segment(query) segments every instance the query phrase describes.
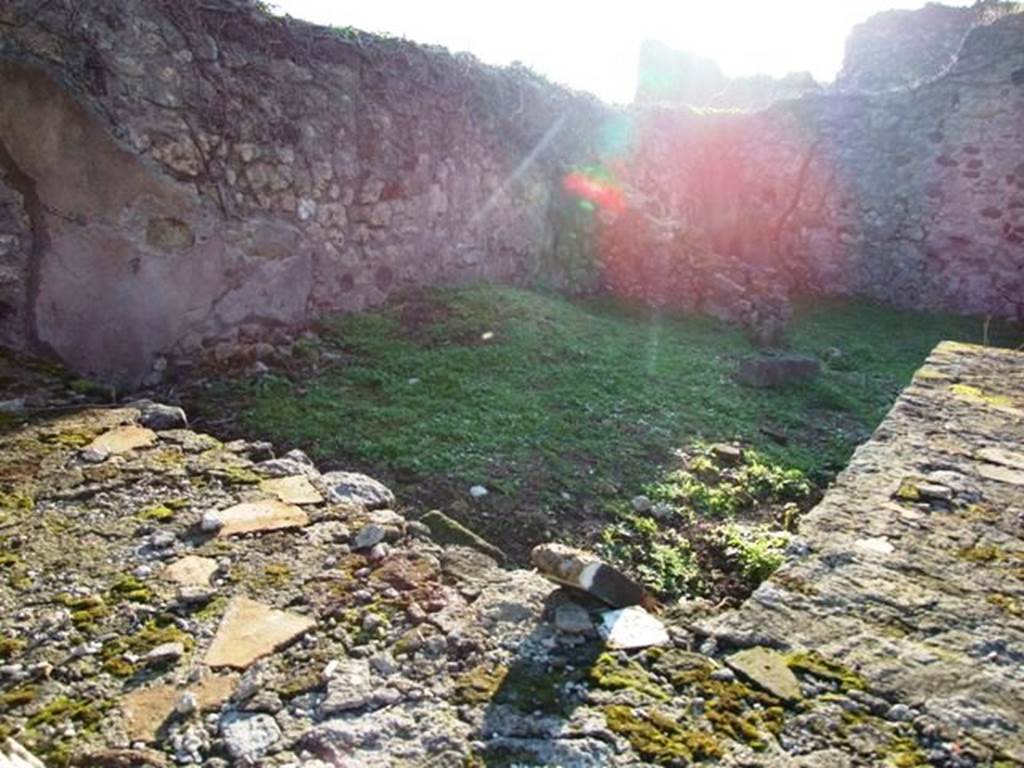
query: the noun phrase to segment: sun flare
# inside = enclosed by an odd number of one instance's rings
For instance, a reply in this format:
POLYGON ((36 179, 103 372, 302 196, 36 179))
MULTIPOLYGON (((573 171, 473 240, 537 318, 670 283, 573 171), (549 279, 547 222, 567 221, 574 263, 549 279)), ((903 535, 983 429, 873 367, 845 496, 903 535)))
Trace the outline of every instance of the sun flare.
MULTIPOLYGON (((487 4, 457 0, 425 4, 399 0, 379 0, 373 3, 338 4, 329 0, 277 0, 277 11, 320 23, 394 34, 422 43, 443 45, 454 51, 469 51, 487 63, 503 65, 517 60, 557 82, 594 93, 608 101, 625 104, 635 92, 637 53, 646 38, 716 61, 729 77, 763 74, 778 76, 808 70, 818 81, 831 82, 841 65, 845 39, 851 28, 872 14, 888 9, 921 7, 923 0, 784 0, 768 3, 746 0, 719 4, 690 1, 637 0, 628 4, 583 2, 572 0, 556 3, 528 0, 512 4, 487 4)), ((951 5, 970 5, 964 0, 955 0, 951 5)))

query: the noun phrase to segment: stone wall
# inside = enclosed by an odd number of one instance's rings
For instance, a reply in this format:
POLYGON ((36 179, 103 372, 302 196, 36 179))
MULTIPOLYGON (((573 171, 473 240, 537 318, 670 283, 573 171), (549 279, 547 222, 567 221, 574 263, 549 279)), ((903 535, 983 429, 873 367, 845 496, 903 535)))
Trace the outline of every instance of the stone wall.
POLYGON ((184 356, 267 324, 296 325, 328 310, 361 310, 406 287, 474 280, 542 283, 571 291, 604 287, 641 300, 756 323, 795 294, 861 294, 910 306, 1024 316, 1024 17, 997 3, 975 14, 954 64, 919 85, 873 93, 839 90, 810 94, 751 113, 697 113, 684 108, 642 103, 620 111, 519 68, 499 69, 435 48, 268 16, 247 0, 123 0, 43 3, 13 0, 0 9, 0 343, 49 349, 82 373, 137 383, 163 355, 184 356))
POLYGON ((637 107, 628 115, 632 140, 613 164, 623 196, 631 202, 625 215, 607 215, 598 226, 606 277, 615 290, 649 300, 717 311, 735 295, 756 300, 757 292, 818 295, 857 294, 918 308, 1024 317, 1024 34, 1024 15, 1018 14, 972 29, 953 68, 918 87, 880 93, 836 92, 780 102, 761 112, 708 114, 669 108, 637 107))
POLYGON ((670 104, 701 108, 750 110, 763 108, 781 99, 796 98, 806 93, 819 92, 823 87, 807 72, 791 73, 779 78, 763 75, 740 77, 727 77, 714 60, 681 51, 676 51, 657 41, 645 40, 640 49, 638 63, 638 79, 635 97, 636 104, 670 104))
POLYGON ((954 63, 968 32, 976 26, 988 24, 1005 15, 1020 12, 1024 7, 1021 3, 981 0, 971 7, 951 7, 932 2, 917 10, 895 10, 877 14, 853 29, 847 40, 843 67, 835 84, 842 90, 877 91, 910 86, 926 81, 942 73, 954 63))
POLYGON ((523 70, 487 68, 473 59, 400 41, 269 17, 251 3, 123 0, 44 4, 20 0, 0 7, 0 147, 0 168, 8 186, 23 194, 19 178, 31 185, 39 254, 16 228, 26 217, 0 192, 3 257, 12 269, 39 273, 32 295, 1 299, 17 321, 33 305, 22 339, 47 345, 74 368, 107 377, 139 378, 159 353, 191 351, 210 338, 229 336, 245 323, 295 323, 327 309, 362 309, 401 287, 472 279, 523 280, 533 276, 552 236, 550 206, 567 158, 587 156, 587 130, 605 110, 593 97, 567 92, 523 70))

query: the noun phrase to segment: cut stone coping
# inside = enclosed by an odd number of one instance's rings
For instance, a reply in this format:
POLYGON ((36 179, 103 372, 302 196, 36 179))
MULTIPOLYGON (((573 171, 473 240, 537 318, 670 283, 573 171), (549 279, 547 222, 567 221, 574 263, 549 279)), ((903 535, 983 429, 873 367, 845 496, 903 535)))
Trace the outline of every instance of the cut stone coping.
POLYGON ((243 670, 255 661, 285 646, 316 625, 315 619, 299 614, 275 609, 270 606, 239 596, 231 600, 204 660, 206 664, 212 668, 230 667, 243 670))
POLYGON ((274 499, 265 499, 251 502, 244 502, 221 510, 209 511, 204 514, 201 524, 202 529, 208 531, 217 531, 217 537, 224 537, 240 534, 303 527, 309 523, 308 515, 300 507, 274 499))
POLYGON ((800 521, 800 534, 808 546, 793 556, 738 609, 697 624, 698 629, 734 647, 763 646, 786 650, 812 649, 837 670, 886 700, 915 706, 951 742, 959 742, 983 763, 1024 764, 1024 684, 1019 661, 1024 655, 1024 636, 1020 616, 1024 548, 1019 517, 1024 505, 1024 473, 1015 465, 1024 458, 1024 353, 942 341, 865 445, 861 445, 821 502, 800 521), (952 485, 947 511, 928 510, 915 493, 891 495, 907 478, 934 475, 929 466, 965 478, 967 485, 952 485))

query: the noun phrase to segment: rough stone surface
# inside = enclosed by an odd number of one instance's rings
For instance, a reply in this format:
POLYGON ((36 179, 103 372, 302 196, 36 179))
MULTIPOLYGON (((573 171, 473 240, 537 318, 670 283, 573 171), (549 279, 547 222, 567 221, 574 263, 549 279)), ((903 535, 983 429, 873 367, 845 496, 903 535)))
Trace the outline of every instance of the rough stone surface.
POLYGON ((188 421, 184 410, 180 407, 157 403, 147 402, 140 405, 141 414, 140 422, 143 426, 155 430, 162 430, 184 428, 188 426, 188 421))
POLYGON ((364 659, 351 659, 343 662, 328 680, 326 696, 320 705, 321 715, 333 715, 349 710, 362 708, 371 700, 373 692, 369 662, 364 659))
POLYGON ((159 685, 148 688, 141 688, 127 694, 122 701, 122 707, 126 720, 125 726, 131 741, 152 742, 173 711, 180 692, 170 685, 159 685))
POLYGON ((1024 357, 1019 353, 944 342, 935 349, 869 442, 861 446, 822 502, 801 521, 800 532, 810 547, 807 554, 790 560, 738 610, 712 621, 705 629, 733 642, 815 650, 856 673, 887 699, 904 701, 924 713, 948 739, 968 744, 981 756, 1024 761, 1024 722, 1017 702, 1024 700, 1024 685, 1014 660, 1024 657, 1024 634, 1019 619, 1024 548, 1017 511, 1022 505, 1021 486, 988 476, 995 465, 982 459, 1016 455, 1024 439, 1024 411, 1012 416, 1004 410, 1024 408, 1024 357), (898 494, 906 476, 920 476, 936 466, 967 479, 976 491, 953 493, 951 511, 934 511, 898 494), (863 545, 865 541, 886 542, 885 547, 863 545))
POLYGON ((988 24, 1009 13, 1019 12, 1020 4, 1008 2, 987 2, 968 7, 951 7, 932 2, 915 11, 896 10, 879 13, 854 28, 847 40, 843 67, 837 78, 837 85, 845 90, 880 91, 916 85, 943 74, 951 66, 971 28, 988 24))
POLYGON ((369 509, 376 509, 390 507, 395 503, 395 497, 393 492, 380 482, 361 473, 349 472, 333 472, 322 475, 322 482, 327 487, 330 500, 336 503, 341 502, 360 504, 369 509))
POLYGON ((636 649, 669 644, 670 640, 666 627, 662 622, 639 607, 634 606, 613 611, 608 611, 603 614, 600 629, 601 634, 609 648, 618 649, 636 649))
MULTIPOLYGON (((803 528, 788 561, 737 613, 697 622, 688 606, 668 606, 659 615, 671 642, 655 648, 619 650, 559 626, 558 608, 570 600, 597 612, 598 601, 528 570, 503 568, 479 550, 434 541, 396 511, 323 501, 307 506, 311 526, 224 539, 197 530, 204 512, 246 502, 261 494, 253 454, 272 455, 269 447, 177 430, 159 431, 154 443, 89 464, 79 446, 142 417, 138 408, 93 408, 58 400, 0 432, 0 569, 0 725, 48 765, 147 766, 173 765, 366 766, 518 764, 622 768, 675 763, 774 768, 932 764, 960 768, 1019 763, 1021 633, 1019 623, 1023 487, 985 476, 983 467, 1018 471, 1024 425, 1021 354, 943 344, 803 528), (800 685, 800 702, 788 701, 729 668, 726 659, 753 646, 771 648, 800 685), (217 562, 212 585, 188 589, 164 578, 163 567, 191 556, 217 562), (352 533, 370 523, 385 529, 387 551, 379 563, 349 548, 352 533), (145 661, 148 652, 177 643, 185 653, 156 666, 145 661), (172 500, 173 514, 156 523, 146 514, 172 500), (212 673, 224 656, 240 673, 212 673)), ((286 475, 320 476, 305 456, 289 454, 286 475)), ((32 367, 36 393, 64 391, 32 367)))
POLYGON ((0 748, 0 759, 4 768, 44 768, 44 764, 16 741, 10 738, 6 738, 0 748))
POLYGON ((295 475, 261 481, 260 487, 264 492, 274 495, 283 503, 295 505, 318 504, 324 500, 320 492, 315 488, 306 475, 295 475))
POLYGON ((221 719, 220 729, 228 751, 237 760, 252 762, 260 758, 276 743, 282 738, 281 730, 272 716, 265 714, 247 714, 233 713, 221 719))
POLYGON ((572 634, 586 635, 594 632, 594 625, 587 611, 577 603, 571 602, 566 602, 557 606, 554 619, 555 627, 560 631, 572 634))
POLYGON ((244 669, 258 659, 293 641, 315 625, 315 620, 307 616, 279 610, 244 597, 235 597, 229 605, 216 634, 205 656, 204 662, 212 668, 229 667, 244 669))

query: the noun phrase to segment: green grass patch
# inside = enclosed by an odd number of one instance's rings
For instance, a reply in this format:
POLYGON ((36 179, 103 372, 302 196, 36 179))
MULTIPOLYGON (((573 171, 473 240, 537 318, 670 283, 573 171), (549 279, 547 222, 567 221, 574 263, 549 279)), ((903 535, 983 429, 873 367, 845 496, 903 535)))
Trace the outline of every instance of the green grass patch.
MULTIPOLYGON (((540 509, 585 508, 593 502, 637 493, 668 464, 674 449, 697 441, 736 441, 759 450, 768 460, 799 471, 817 484, 830 478, 874 428, 934 345, 941 339, 980 342, 983 324, 976 319, 908 312, 864 302, 822 303, 798 310, 790 330, 793 351, 827 358, 824 373, 813 382, 776 390, 748 390, 731 379, 738 362, 755 351, 741 332, 705 317, 659 315, 606 301, 575 302, 561 297, 507 288, 484 286, 423 292, 400 298, 378 311, 327 318, 321 323, 319 361, 300 372, 278 370, 258 380, 224 380, 193 406, 208 414, 225 406, 238 410, 244 431, 305 449, 320 462, 366 470, 386 480, 446 487, 465 498, 465 489, 476 483, 540 509), (787 437, 783 446, 761 429, 787 437)), ((1006 332, 992 331, 995 341, 1013 342, 1006 332)), ((773 476, 764 482, 788 482, 773 476)))

